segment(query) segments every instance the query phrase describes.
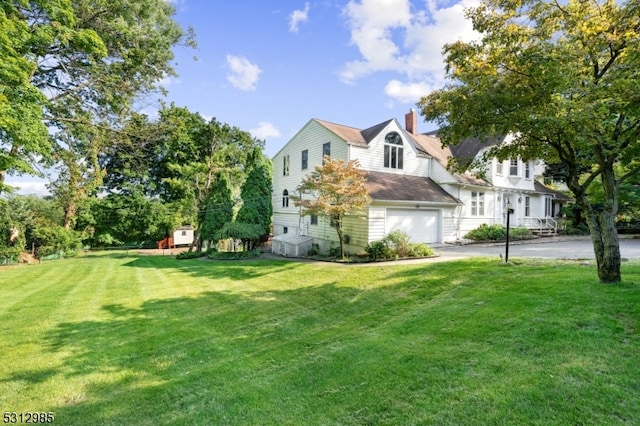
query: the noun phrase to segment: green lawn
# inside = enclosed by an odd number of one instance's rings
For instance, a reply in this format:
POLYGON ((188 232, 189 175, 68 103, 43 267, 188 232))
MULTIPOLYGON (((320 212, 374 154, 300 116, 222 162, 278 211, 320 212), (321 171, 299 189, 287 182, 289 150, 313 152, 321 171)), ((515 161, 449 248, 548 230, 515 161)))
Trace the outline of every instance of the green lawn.
POLYGON ((406 266, 310 264, 273 260, 228 261, 178 260, 168 257, 141 257, 110 253, 27 266, 0 269, 0 411, 5 412, 54 412, 56 424, 79 425, 235 424, 239 425, 360 424, 543 425, 640 424, 640 263, 624 263, 622 284, 613 286, 598 284, 594 266, 515 259, 515 264, 505 265, 492 258, 406 266))

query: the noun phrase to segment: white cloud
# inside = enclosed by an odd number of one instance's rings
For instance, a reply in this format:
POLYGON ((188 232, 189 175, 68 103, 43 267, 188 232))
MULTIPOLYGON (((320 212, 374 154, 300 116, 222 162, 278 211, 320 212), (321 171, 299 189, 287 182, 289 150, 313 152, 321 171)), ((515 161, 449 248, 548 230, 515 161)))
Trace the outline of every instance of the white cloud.
POLYGON ((309 12, 310 6, 307 1, 303 10, 296 10, 292 12, 290 16, 289 29, 290 32, 297 33, 299 29, 299 25, 307 21, 309 12))
POLYGON ((43 196, 50 195, 50 193, 46 186, 47 184, 46 182, 38 181, 8 181, 5 183, 15 188, 17 193, 23 195, 32 195, 43 196))
POLYGON ((416 103, 423 96, 434 90, 434 87, 429 84, 424 82, 406 83, 393 79, 386 85, 384 90, 386 95, 394 99, 404 103, 416 103))
POLYGON ((421 87, 441 87, 444 82, 444 67, 442 55, 442 49, 444 45, 460 39, 468 41, 478 38, 478 34, 474 32, 470 21, 465 18, 463 10, 478 4, 479 0, 462 0, 456 3, 444 2, 445 6, 440 6, 437 0, 426 0, 420 3, 416 0, 350 0, 343 11, 351 31, 351 41, 359 50, 360 58, 346 63, 340 73, 341 80, 346 83, 354 83, 358 79, 377 72, 395 72, 405 77, 407 82, 403 83, 397 80, 390 81, 385 90, 387 94, 403 102, 412 97, 408 94, 421 87))
POLYGON ((265 140, 271 138, 276 138, 281 135, 280 130, 273 124, 269 122, 263 122, 258 122, 258 128, 250 129, 249 131, 253 136, 259 139, 265 140))
POLYGON ((227 80, 237 89, 245 91, 252 91, 256 89, 256 85, 262 70, 257 65, 242 57, 231 55, 227 55, 227 65, 229 69, 229 73, 227 75, 227 80))

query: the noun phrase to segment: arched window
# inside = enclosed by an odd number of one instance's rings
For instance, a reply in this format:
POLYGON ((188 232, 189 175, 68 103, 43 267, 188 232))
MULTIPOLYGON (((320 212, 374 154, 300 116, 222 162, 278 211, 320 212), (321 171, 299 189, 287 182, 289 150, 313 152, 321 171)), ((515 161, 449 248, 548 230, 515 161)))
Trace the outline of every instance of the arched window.
POLYGON ((288 207, 289 205, 289 195, 288 190, 285 189, 283 192, 282 197, 282 207, 288 207))
POLYGON ((384 153, 384 167, 386 168, 403 169, 403 144, 402 139, 397 132, 390 132, 385 136, 384 153))

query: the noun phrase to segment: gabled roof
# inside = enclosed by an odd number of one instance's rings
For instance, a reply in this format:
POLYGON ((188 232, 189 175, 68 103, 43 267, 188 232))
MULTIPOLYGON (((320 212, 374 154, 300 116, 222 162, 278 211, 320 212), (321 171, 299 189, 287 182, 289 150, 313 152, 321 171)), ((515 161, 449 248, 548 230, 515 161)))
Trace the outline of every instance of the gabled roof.
MULTIPOLYGON (((409 134, 414 141, 419 146, 429 155, 435 159, 446 169, 448 165, 449 158, 454 156, 453 152, 454 146, 443 146, 441 140, 432 134, 409 134)), ((476 177, 467 172, 468 173, 457 173, 453 175, 457 182, 468 185, 483 186, 487 187, 492 186, 486 179, 476 177)), ((470 143, 465 143, 465 152, 471 152, 471 148, 467 148, 466 145, 473 145, 470 143)))
POLYGON ((342 125, 318 119, 312 119, 316 122, 335 134, 340 138, 347 142, 352 144, 366 147, 368 143, 361 130, 353 127, 342 125))
POLYGON ((440 203, 451 204, 460 204, 460 201, 448 193, 430 178, 425 177, 405 175, 390 173, 366 171, 366 187, 372 200, 385 201, 407 201, 440 203))
MULTIPOLYGON (((350 144, 365 147, 385 128, 396 119, 391 119, 375 125, 363 130, 348 126, 338 124, 319 119, 312 119, 316 122, 335 134, 346 142, 350 144)), ((415 141, 409 140, 419 151, 423 151, 421 147, 415 144, 415 141)))
POLYGON ((573 198, 561 192, 552 189, 547 187, 538 181, 536 179, 534 182, 534 187, 536 192, 545 194, 552 195, 555 199, 563 201, 573 201, 573 198))

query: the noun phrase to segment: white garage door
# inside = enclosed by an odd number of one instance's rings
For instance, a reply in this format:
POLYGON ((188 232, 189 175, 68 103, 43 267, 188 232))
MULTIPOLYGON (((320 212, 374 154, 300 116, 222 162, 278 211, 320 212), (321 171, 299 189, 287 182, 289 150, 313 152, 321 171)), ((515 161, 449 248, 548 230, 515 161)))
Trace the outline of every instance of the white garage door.
POLYGON ((386 233, 397 230, 401 230, 409 235, 412 242, 433 243, 437 243, 440 239, 439 212, 436 210, 422 210, 418 209, 412 210, 405 210, 387 209, 386 222, 386 233))

